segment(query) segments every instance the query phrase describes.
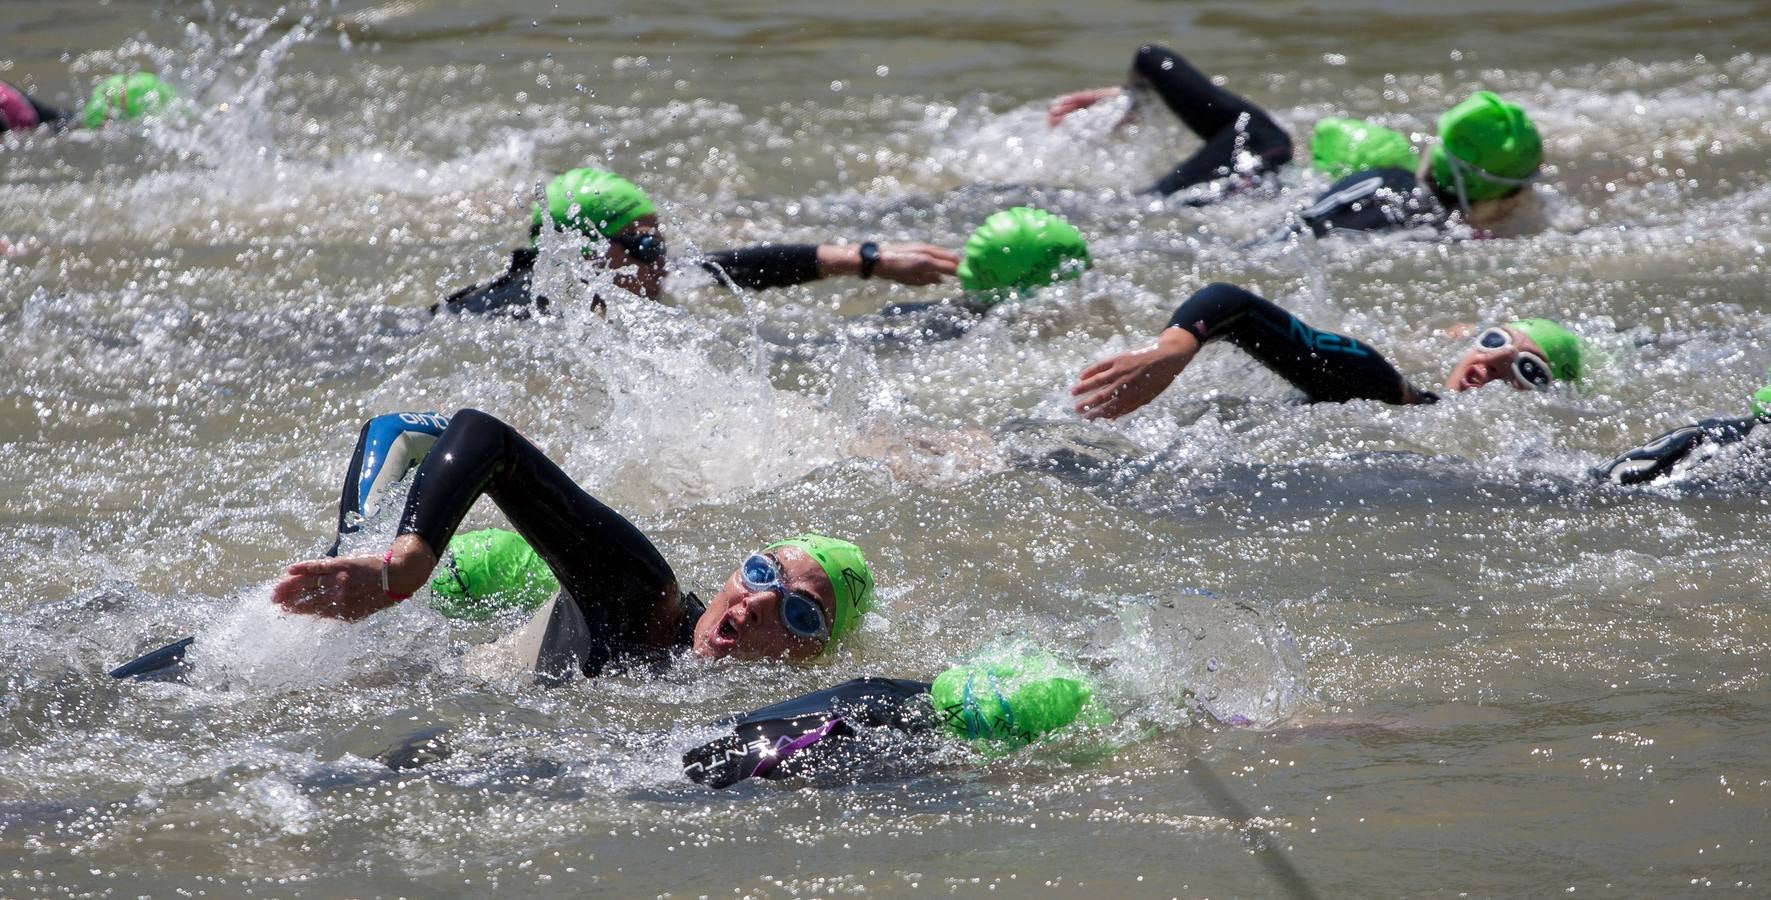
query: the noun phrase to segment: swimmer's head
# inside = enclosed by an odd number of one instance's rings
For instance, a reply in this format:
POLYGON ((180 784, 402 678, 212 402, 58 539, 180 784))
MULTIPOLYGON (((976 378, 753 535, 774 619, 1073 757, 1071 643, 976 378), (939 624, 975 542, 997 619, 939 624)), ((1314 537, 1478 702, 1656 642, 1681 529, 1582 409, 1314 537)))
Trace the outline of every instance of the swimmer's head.
POLYGON ((1497 199, 1521 189, 1535 175, 1543 159, 1542 141, 1533 123, 1522 108, 1489 91, 1479 91, 1441 115, 1438 125, 1439 141, 1429 154, 1431 176, 1441 189, 1469 201, 1497 199))
POLYGON ((1016 207, 997 212, 986 219, 966 241, 957 274, 963 288, 991 302, 1004 299, 1013 293, 1078 277, 1091 263, 1085 239, 1073 226, 1057 215, 1027 207, 1016 207))
POLYGON ((114 75, 101 80, 94 88, 82 116, 84 127, 96 128, 108 121, 125 120, 154 115, 164 110, 179 98, 178 91, 151 73, 139 72, 128 75, 114 75))
POLYGON ((930 689, 931 701, 951 734, 981 742, 985 749, 1020 747, 1076 721, 1088 710, 1093 692, 1092 680, 1078 668, 1036 648, 1017 646, 988 651, 966 663, 949 669, 936 678, 930 689))
POLYGON ((862 616, 876 603, 872 573, 859 548, 852 543, 812 533, 774 543, 743 561, 710 602, 694 628, 693 651, 710 658, 811 660, 831 649, 859 626, 862 616))
POLYGON ((556 595, 560 586, 550 569, 521 535, 502 529, 485 529, 456 534, 450 542, 444 563, 438 567, 430 584, 432 595, 431 605, 446 617, 469 620, 484 620, 513 609, 534 610, 556 595))
POLYGON ((1577 382, 1582 376, 1582 346, 1578 337, 1560 324, 1545 318, 1527 318, 1488 328, 1478 334, 1472 347, 1464 353, 1445 382, 1447 388, 1454 391, 1470 390, 1501 380, 1521 390, 1545 390, 1557 382, 1577 382))
POLYGON ((1416 156, 1408 138, 1400 132, 1369 122, 1344 118, 1330 117, 1319 121, 1314 128, 1309 147, 1313 166, 1333 178, 1340 178, 1357 171, 1379 168, 1399 168, 1412 171, 1418 166, 1416 156))
POLYGON ((545 206, 539 202, 532 206, 531 238, 538 238, 544 225, 550 223, 557 232, 574 231, 588 239, 581 251, 588 258, 600 256, 607 268, 616 272, 616 285, 633 293, 655 299, 661 291, 665 260, 665 247, 655 208, 647 196, 633 183, 608 171, 579 167, 550 180, 545 189, 545 206))

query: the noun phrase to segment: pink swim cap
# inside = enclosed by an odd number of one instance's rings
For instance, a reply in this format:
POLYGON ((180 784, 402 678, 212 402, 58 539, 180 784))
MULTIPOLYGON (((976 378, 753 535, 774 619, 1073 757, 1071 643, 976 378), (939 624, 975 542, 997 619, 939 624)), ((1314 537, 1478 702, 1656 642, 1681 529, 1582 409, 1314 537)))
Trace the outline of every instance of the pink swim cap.
POLYGON ((0 81, 0 131, 29 129, 38 126, 41 122, 36 110, 23 93, 4 81, 0 81))

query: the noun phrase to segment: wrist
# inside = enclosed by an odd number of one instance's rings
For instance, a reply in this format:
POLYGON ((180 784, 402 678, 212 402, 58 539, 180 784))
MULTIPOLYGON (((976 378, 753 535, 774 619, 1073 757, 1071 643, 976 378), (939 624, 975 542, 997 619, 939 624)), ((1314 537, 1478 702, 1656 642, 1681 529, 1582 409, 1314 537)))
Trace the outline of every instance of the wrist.
POLYGON ((820 277, 826 277, 858 274, 861 266, 860 248, 856 246, 822 244, 817 247, 817 262, 820 277))
POLYGON ((406 599, 423 587, 438 558, 416 534, 408 534, 397 538, 382 557, 382 588, 387 597, 396 601, 406 599))
POLYGON ((859 277, 864 280, 872 278, 879 262, 881 253, 879 245, 872 241, 867 241, 860 244, 857 252, 859 260, 859 277))

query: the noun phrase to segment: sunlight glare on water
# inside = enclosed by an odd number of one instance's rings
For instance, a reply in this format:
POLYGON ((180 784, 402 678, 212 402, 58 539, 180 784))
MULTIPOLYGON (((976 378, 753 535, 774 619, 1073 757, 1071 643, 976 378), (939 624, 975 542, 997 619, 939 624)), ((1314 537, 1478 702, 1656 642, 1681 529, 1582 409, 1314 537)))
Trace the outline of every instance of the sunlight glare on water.
MULTIPOLYGON (((69 108, 104 74, 151 68, 187 91, 176 114, 87 132, 0 134, 0 695, 0 896, 739 895, 1342 896, 1763 893, 1766 868, 1771 437, 1763 433, 1653 487, 1600 487, 1586 470, 1666 429, 1706 416, 1739 416, 1771 359, 1766 247, 1771 244, 1771 21, 1756 2, 1232 3, 959 4, 655 3, 570 12, 545 3, 67 4, 21 0, 0 21, 0 78, 69 108), (656 542, 686 587, 709 592, 750 549, 808 529, 856 540, 878 574, 881 612, 826 666, 679 664, 543 689, 478 650, 518 628, 521 616, 455 622, 416 601, 352 625, 284 616, 268 600, 281 567, 329 546, 339 481, 360 422, 385 411, 465 408, 503 416, 656 542), (1329 184, 1299 163, 1267 190, 1204 208, 1134 194, 1197 145, 1172 115, 1114 99, 1048 129, 1045 105, 1060 92, 1119 83, 1135 49, 1165 43, 1270 111, 1303 150, 1315 120, 1345 114, 1426 136, 1448 105, 1487 87, 1528 108, 1546 140, 1541 220, 1493 241, 1342 240, 1247 248, 1329 184), (680 753, 723 733, 713 720, 860 675, 926 679, 986 647, 1041 645, 1095 672, 1114 721, 1006 754, 940 741, 848 775, 709 790, 682 778, 680 753), (1149 409, 1113 426, 1078 420, 1066 388, 1090 361, 1147 343, 1189 292, 1221 279, 1380 347, 1415 385, 1436 386, 1462 346, 1448 327, 1539 314, 1566 321, 1592 348, 1582 389, 1524 395, 1491 387, 1426 407, 1314 404, 1232 347, 1213 346, 1149 409), (845 279, 748 294, 723 287, 690 260, 744 244, 921 240, 956 249, 989 213, 1017 204, 1057 211, 1087 235, 1095 266, 1079 279, 1006 303, 962 339, 906 348, 869 344, 859 318, 894 302, 940 300, 958 290, 845 279), (674 265, 664 303, 588 301, 617 293, 565 237, 544 236, 537 278, 560 314, 523 321, 430 315, 440 296, 498 274, 528 238, 529 206, 551 174, 587 164, 625 173, 657 203, 674 265), (117 683, 108 668, 185 634, 199 637, 183 680, 117 683)), ((393 525, 383 518, 350 546, 378 554, 393 525)), ((503 524, 483 503, 466 527, 503 524)))

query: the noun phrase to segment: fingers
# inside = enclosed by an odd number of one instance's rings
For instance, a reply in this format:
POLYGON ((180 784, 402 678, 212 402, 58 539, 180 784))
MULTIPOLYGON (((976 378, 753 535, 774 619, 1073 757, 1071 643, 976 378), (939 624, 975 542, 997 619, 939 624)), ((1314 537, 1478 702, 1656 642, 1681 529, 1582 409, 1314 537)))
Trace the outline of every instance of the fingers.
POLYGON ((1104 358, 1094 363, 1083 370, 1078 379, 1078 385, 1072 390, 1072 394, 1080 393, 1083 389, 1081 383, 1108 370, 1117 361, 1118 356, 1104 358))

